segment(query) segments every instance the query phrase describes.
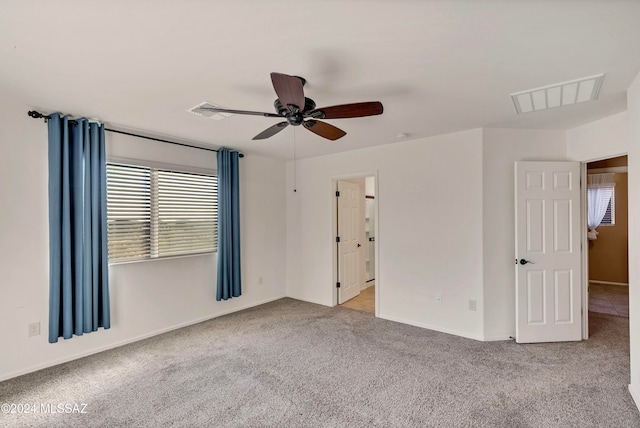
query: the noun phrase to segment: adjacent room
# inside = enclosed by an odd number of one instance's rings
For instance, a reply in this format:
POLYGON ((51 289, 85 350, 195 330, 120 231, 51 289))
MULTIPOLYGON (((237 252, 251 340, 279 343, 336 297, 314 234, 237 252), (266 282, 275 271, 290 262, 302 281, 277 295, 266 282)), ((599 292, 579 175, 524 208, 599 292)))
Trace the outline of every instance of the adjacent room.
POLYGON ((0 325, 0 426, 9 426, 585 426, 640 426, 640 264, 640 198, 640 19, 640 1, 594 1, 327 1, 310 5, 291 0, 255 1, 107 2, 5 0, 0 5, 0 325))
POLYGON ((590 230, 588 234, 588 255, 589 311, 607 313, 623 317, 629 317, 628 232, 628 182, 627 155, 613 158, 587 163, 588 219, 587 223, 590 230))

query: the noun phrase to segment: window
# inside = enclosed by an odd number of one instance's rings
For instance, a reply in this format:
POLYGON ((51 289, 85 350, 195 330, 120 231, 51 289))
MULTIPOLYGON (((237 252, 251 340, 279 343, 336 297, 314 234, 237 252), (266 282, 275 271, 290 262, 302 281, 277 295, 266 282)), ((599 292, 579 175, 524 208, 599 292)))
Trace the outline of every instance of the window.
POLYGON ((109 162, 107 166, 107 214, 109 259, 110 263, 217 251, 217 177, 212 175, 136 165, 122 164, 109 162))
POLYGON ((611 187, 611 197, 608 203, 606 211, 604 216, 600 225, 602 226, 611 225, 615 225, 615 187, 611 187))
POLYGON ((600 226, 615 225, 615 173, 606 172, 604 173, 589 173, 587 176, 587 206, 588 210, 587 221, 587 225, 589 229, 589 239, 597 239, 597 233, 596 229, 600 226))

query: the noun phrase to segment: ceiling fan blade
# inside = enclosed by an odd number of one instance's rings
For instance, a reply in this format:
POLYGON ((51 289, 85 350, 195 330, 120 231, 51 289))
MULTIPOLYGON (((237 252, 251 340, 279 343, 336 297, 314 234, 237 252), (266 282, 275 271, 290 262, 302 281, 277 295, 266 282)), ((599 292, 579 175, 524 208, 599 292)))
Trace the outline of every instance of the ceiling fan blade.
POLYGON ((315 120, 308 120, 303 122, 303 126, 307 129, 316 134, 320 136, 328 139, 333 141, 338 139, 346 135, 346 132, 334 126, 327 123, 315 120))
POLYGON ((377 102, 366 102, 347 104, 327 107, 315 109, 308 113, 308 116, 321 119, 355 118, 382 114, 383 110, 383 107, 381 103, 376 101, 377 102))
POLYGON ((274 135, 282 130, 288 126, 288 122, 284 121, 276 124, 268 128, 260 133, 254 137, 253 138, 252 140, 259 140, 268 138, 274 135))
POLYGON ((291 76, 279 73, 273 72, 271 74, 271 78, 274 89, 279 99, 283 105, 296 105, 301 112, 304 108, 305 100, 302 80, 295 76, 291 76))
POLYGON ((235 114, 260 116, 281 118, 282 116, 274 113, 258 112, 252 111, 236 110, 220 108, 208 107, 198 107, 196 110, 215 112, 230 113, 235 114))

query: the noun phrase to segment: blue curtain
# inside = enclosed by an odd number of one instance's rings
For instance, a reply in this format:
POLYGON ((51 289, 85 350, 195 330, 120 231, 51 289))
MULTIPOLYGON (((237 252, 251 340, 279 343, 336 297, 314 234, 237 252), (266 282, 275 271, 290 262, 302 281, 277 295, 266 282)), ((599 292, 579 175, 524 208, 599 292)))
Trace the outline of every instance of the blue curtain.
POLYGON ((239 192, 239 153, 221 148, 217 153, 218 171, 218 262, 216 300, 218 301, 241 296, 240 237, 240 215, 239 192))
POLYGON ((75 335, 96 331, 99 327, 110 328, 106 210, 106 163, 104 133, 104 126, 89 122, 85 119, 76 119, 74 123, 66 116, 52 114, 48 122, 49 174, 50 284, 49 307, 49 343, 56 343, 59 337, 67 339, 75 335))

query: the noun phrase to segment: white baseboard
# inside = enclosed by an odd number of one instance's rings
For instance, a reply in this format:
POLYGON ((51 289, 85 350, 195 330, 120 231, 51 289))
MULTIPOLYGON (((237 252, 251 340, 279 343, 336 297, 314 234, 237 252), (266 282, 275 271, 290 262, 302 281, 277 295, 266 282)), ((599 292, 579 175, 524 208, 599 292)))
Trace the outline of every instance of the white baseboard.
POLYGON ((440 327, 428 324, 415 322, 399 318, 386 316, 382 315, 378 315, 379 318, 401 323, 415 326, 444 333, 462 337, 475 340, 487 342, 492 341, 506 341, 513 340, 513 337, 509 335, 483 336, 471 334, 464 332, 440 327))
POLYGON ((213 315, 199 318, 148 333, 100 347, 68 356, 42 364, 37 365, 5 374, 0 374, 0 381, 6 380, 26 374, 34 372, 98 353, 142 340, 165 333, 209 320, 274 301, 287 297, 283 295, 255 302, 213 315))
POLYGON ((488 336, 484 336, 482 340, 486 342, 495 341, 504 341, 515 340, 515 332, 513 336, 508 335, 488 336))
POLYGON ((485 341, 484 337, 477 335, 471 334, 467 332, 458 331, 428 324, 411 321, 400 318, 387 316, 383 315, 378 315, 379 318, 401 323, 436 331, 466 338, 481 341, 485 341))
POLYGON ((609 285, 626 286, 630 285, 627 283, 615 282, 605 281, 593 280, 589 280, 589 283, 600 284, 609 285))
POLYGON ((361 291, 363 291, 370 287, 375 286, 375 280, 373 280, 364 283, 361 289, 361 291))
POLYGON ((640 390, 636 389, 638 388, 632 384, 629 384, 629 390, 632 397, 639 411, 640 411, 640 390))
POLYGON ((326 302, 306 298, 302 298, 297 296, 291 295, 286 295, 288 296, 283 296, 285 297, 304 302, 328 307, 332 307, 337 306, 334 304, 329 304, 326 302))

